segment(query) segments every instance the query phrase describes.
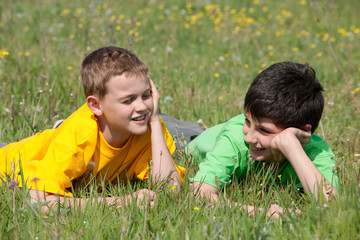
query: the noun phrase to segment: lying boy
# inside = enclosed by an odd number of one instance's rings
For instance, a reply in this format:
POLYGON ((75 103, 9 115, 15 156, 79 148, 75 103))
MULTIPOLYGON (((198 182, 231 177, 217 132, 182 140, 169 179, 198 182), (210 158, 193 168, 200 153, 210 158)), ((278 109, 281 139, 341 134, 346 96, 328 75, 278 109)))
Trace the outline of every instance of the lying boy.
POLYGON ((265 168, 272 167, 275 171, 276 176, 281 175, 281 183, 294 181, 298 188, 302 188, 309 194, 313 194, 317 197, 320 190, 328 200, 335 192, 338 181, 335 170, 335 156, 325 141, 313 133, 318 126, 324 106, 324 100, 322 94, 323 88, 316 78, 315 71, 308 65, 289 62, 280 62, 271 66, 259 74, 252 83, 245 97, 244 113, 233 118, 222 124, 213 127, 205 131, 188 145, 194 154, 195 160, 200 160, 199 170, 194 179, 194 186, 199 189, 199 194, 218 200, 218 191, 231 182, 233 172, 237 180, 246 178, 248 168, 255 169, 261 165, 265 168), (249 163, 255 161, 253 165, 249 163))
MULTIPOLYGON (((159 93, 151 79, 147 76, 148 68, 136 55, 125 49, 110 46, 99 49, 89 54, 82 62, 81 75, 86 99, 86 103, 76 111, 57 128, 46 130, 33 136, 0 149, 0 176, 2 180, 15 178, 21 188, 23 182, 31 189, 30 193, 33 199, 42 201, 46 200, 56 205, 59 197, 62 203, 67 195, 66 202, 72 205, 76 202, 83 202, 85 199, 74 199, 70 190, 78 185, 82 186, 94 180, 99 186, 113 182, 140 179, 147 179, 150 172, 152 181, 157 182, 163 180, 170 181, 172 185, 180 186, 182 172, 175 166, 171 155, 176 149, 172 138, 158 114, 159 93), (21 163, 23 178, 19 175, 21 163), (151 161, 151 170, 148 168, 151 161)), ((145 197, 150 200, 154 197, 154 193, 146 188, 132 194, 141 199, 145 197)), ((127 202, 132 199, 132 195, 123 197, 110 197, 105 199, 108 204, 127 202)))

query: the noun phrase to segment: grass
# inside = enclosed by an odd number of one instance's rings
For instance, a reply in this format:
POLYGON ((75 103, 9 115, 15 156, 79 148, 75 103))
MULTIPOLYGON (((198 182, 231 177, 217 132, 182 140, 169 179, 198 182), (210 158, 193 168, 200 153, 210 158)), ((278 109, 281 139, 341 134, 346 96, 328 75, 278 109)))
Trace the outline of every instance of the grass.
MULTIPOLYGON (((196 122, 200 117, 207 126, 218 124, 242 112, 243 99, 249 85, 256 74, 274 62, 289 60, 303 63, 307 62, 316 69, 318 77, 326 90, 324 94, 326 103, 322 121, 317 133, 326 139, 337 157, 337 168, 340 182, 339 193, 335 201, 318 203, 291 187, 274 185, 262 182, 262 175, 257 175, 226 190, 222 197, 266 207, 275 203, 285 207, 302 209, 303 214, 297 217, 291 216, 275 220, 268 219, 264 216, 249 217, 237 207, 231 208, 225 203, 213 206, 208 202, 194 198, 186 182, 180 194, 174 195, 167 191, 160 192, 156 206, 140 208, 134 205, 117 209, 99 204, 89 204, 84 211, 63 207, 46 214, 41 213, 38 206, 30 204, 25 188, 9 192, 4 184, 0 188, 0 239, 21 238, 39 239, 56 238, 101 238, 232 239, 278 239, 283 238, 318 239, 355 239, 360 237, 360 203, 359 196, 360 113, 359 54, 360 22, 356 11, 360 6, 360 2, 355 0, 340 1, 289 1, 236 0, 214 1, 212 5, 205 1, 148 1, 142 0, 109 2, 97 1, 28 1, 3 0, 0 9, 0 97, 3 103, 0 107, 0 142, 11 142, 19 140, 51 127, 56 120, 65 118, 85 102, 79 77, 79 65, 85 54, 102 46, 113 45, 129 48, 135 52, 149 65, 150 75, 157 85, 162 97, 161 106, 162 111, 182 120, 196 122), (271 187, 264 188, 265 183, 271 187)), ((143 182, 132 185, 111 187, 100 193, 93 191, 81 192, 78 196, 102 197, 109 195, 120 196, 147 185, 143 182)), ((190 177, 195 172, 196 168, 190 168, 190 177)))

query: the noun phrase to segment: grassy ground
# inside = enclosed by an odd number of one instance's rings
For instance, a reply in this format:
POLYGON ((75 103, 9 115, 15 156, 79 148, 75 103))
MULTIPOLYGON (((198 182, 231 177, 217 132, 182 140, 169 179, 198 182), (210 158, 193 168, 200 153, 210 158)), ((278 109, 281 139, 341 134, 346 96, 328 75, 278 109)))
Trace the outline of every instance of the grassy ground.
MULTIPOLYGON (((150 75, 157 85, 162 97, 161 110, 182 120, 195 122, 201 118, 207 126, 212 126, 242 112, 243 99, 249 85, 258 72, 275 62, 287 60, 310 64, 316 69, 318 77, 326 90, 324 94, 326 102, 324 114, 317 133, 326 139, 336 155, 340 186, 337 199, 329 203, 317 202, 290 187, 274 186, 262 180, 263 175, 256 175, 226 190, 223 197, 260 206, 276 203, 285 207, 302 209, 303 213, 300 217, 290 216, 275 220, 268 219, 264 216, 249 217, 237 207, 231 208, 225 204, 212 205, 193 197, 186 182, 180 194, 175 195, 167 191, 159 192, 158 202, 153 207, 145 206, 141 208, 134 206, 116 209, 96 204, 87 206, 83 212, 75 209, 60 208, 43 215, 39 210, 39 206, 30 204, 25 190, 8 191, 5 185, 0 186, 0 238, 25 238, 36 239, 59 238, 105 238, 228 239, 276 239, 291 238, 314 239, 355 239, 360 237, 360 170, 360 139, 359 134, 360 110, 359 57, 360 21, 357 15, 360 2, 355 0, 337 1, 317 1, 301 0, 293 1, 235 0, 215 1, 211 4, 207 1, 108 1, 33 1, 27 0, 19 1, 3 0, 0 5, 0 100, 0 142, 16 141, 48 128, 58 119, 65 118, 85 102, 79 77, 79 65, 85 54, 102 46, 113 45, 129 48, 138 54, 150 67, 150 75)), ((110 195, 121 196, 147 184, 139 183, 134 185, 110 187, 100 194, 90 190, 78 196, 102 197, 110 195)), ((196 169, 189 169, 191 175, 196 169)))

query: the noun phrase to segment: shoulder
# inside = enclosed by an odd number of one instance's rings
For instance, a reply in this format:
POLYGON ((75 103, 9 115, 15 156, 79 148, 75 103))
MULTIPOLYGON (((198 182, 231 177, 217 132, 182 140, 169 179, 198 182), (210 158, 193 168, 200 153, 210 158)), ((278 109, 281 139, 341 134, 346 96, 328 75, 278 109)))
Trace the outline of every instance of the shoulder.
POLYGON ((226 141, 233 142, 239 144, 243 143, 244 136, 243 135, 242 129, 244 125, 245 119, 244 114, 240 114, 222 123, 209 128, 199 135, 194 141, 190 142, 189 147, 195 147, 200 144, 204 143, 208 145, 214 145, 218 142, 223 140, 221 139, 226 139, 226 141))
POLYGON ((71 144, 70 139, 73 139, 77 144, 81 144, 93 138, 97 138, 98 134, 98 125, 96 116, 92 113, 86 104, 82 106, 72 114, 58 127, 54 133, 54 136, 61 139, 65 138, 69 140, 71 144))
POLYGON ((327 157, 335 159, 335 156, 331 149, 325 140, 319 136, 315 134, 312 134, 312 135, 310 138, 309 142, 304 149, 304 150, 312 161, 313 161, 321 157, 327 157))

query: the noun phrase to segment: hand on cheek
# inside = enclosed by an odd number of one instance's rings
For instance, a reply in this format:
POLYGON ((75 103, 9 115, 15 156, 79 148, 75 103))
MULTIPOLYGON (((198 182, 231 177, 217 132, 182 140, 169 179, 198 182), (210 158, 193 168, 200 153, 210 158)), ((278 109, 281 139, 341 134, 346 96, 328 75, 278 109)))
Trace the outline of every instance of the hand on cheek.
POLYGON ((150 121, 155 118, 158 117, 158 111, 159 113, 158 105, 160 97, 158 90, 157 90, 155 85, 150 77, 148 77, 151 90, 151 92, 153 103, 153 109, 152 114, 150 120, 150 121))
POLYGON ((271 146, 271 147, 275 160, 281 160, 287 157, 283 156, 286 155, 288 151, 291 151, 291 148, 298 146, 299 142, 302 147, 305 147, 307 143, 308 143, 311 136, 311 132, 292 127, 285 129, 272 139, 271 146))

